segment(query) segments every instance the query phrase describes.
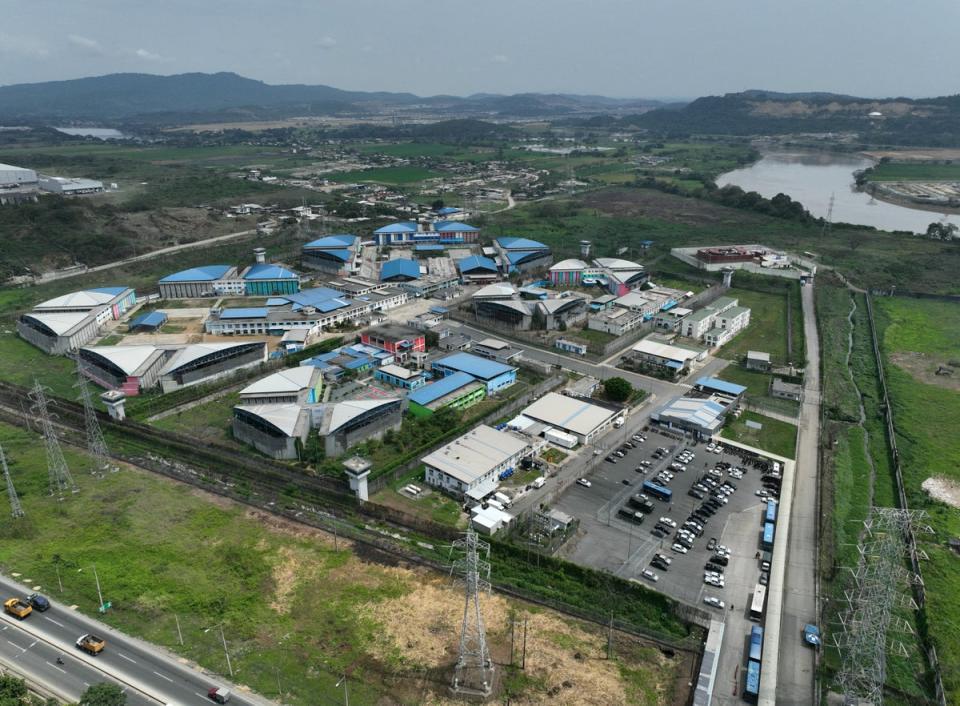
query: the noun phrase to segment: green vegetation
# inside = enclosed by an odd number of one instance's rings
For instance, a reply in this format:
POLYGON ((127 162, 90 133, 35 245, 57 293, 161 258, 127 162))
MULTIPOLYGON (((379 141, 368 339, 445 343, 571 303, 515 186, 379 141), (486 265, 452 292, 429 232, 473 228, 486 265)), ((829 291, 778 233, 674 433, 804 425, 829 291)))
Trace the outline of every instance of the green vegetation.
POLYGON ((126 695, 118 684, 107 682, 90 685, 84 692, 79 702, 78 706, 124 706, 126 703, 126 695))
POLYGON ((557 464, 563 461, 568 455, 568 454, 556 448, 551 447, 544 450, 541 456, 546 462, 553 464, 557 464))
MULTIPOLYGON (((76 380, 74 363, 67 358, 60 356, 51 356, 20 338, 13 329, 8 332, 0 332, 0 379, 27 387, 32 386, 35 378, 44 385, 49 387, 54 395, 70 399, 77 398, 77 390, 72 387, 76 380)), ((4 321, 3 325, 12 328, 13 324, 4 321)))
POLYGON ((612 377, 604 380, 603 383, 604 394, 609 399, 616 402, 624 402, 629 399, 633 391, 633 386, 626 379, 619 377, 612 377))
POLYGON ((9 674, 0 675, 0 703, 4 706, 57 706, 59 702, 55 699, 44 699, 31 695, 25 681, 9 674))
POLYGON ((907 163, 886 161, 868 170, 866 177, 867 181, 960 181, 960 163, 907 163))
POLYGON ((744 411, 738 419, 730 417, 721 432, 721 436, 788 458, 795 458, 797 429, 796 425, 749 411, 744 411), (762 425, 761 429, 751 429, 745 425, 748 420, 762 425))
POLYGON ((769 392, 773 375, 756 371, 748 370, 733 363, 718 373, 717 377, 727 381, 747 387, 747 391, 744 396, 744 401, 750 405, 755 405, 769 411, 795 416, 799 413, 800 403, 790 400, 772 397, 769 392))
POLYGON ((738 361, 744 358, 748 350, 764 351, 770 353, 773 364, 785 364, 791 360, 787 350, 787 292, 791 291, 792 316, 795 323, 793 327, 793 351, 792 362, 803 361, 802 314, 798 287, 783 288, 782 293, 771 293, 739 288, 735 286, 724 295, 739 299, 739 305, 751 309, 749 326, 721 348, 719 356, 738 361), (801 331, 801 337, 797 336, 797 330, 801 331))
POLYGON ((159 428, 188 435, 202 441, 207 440, 221 442, 230 440, 232 436, 230 432, 232 413, 232 409, 239 401, 239 394, 234 392, 152 422, 153 425, 159 428))

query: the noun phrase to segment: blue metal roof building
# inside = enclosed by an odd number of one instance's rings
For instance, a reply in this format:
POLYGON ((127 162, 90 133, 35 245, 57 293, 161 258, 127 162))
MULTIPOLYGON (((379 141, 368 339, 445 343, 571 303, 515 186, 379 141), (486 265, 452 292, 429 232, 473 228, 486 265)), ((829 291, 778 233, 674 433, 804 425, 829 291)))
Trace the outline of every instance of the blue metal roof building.
POLYGON ((701 377, 696 381, 695 386, 704 391, 712 391, 734 396, 739 397, 747 391, 747 387, 712 377, 701 377))
POLYGON ((467 353, 455 353, 432 363, 432 371, 445 377, 455 373, 462 372, 486 383, 488 394, 492 393, 509 386, 516 382, 517 368, 467 353))
POLYGON ((441 252, 445 249, 443 245, 438 243, 423 243, 414 245, 414 251, 418 253, 428 253, 441 252))
POLYGON ((243 275, 245 294, 249 296, 267 296, 285 294, 292 294, 298 292, 300 287, 300 280, 298 274, 284 267, 272 264, 258 263, 248 268, 243 275))
POLYGON ((149 313, 143 314, 135 318, 130 322, 128 327, 129 331, 142 330, 155 331, 161 327, 167 320, 167 314, 159 311, 154 311, 149 313))
POLYGON ((441 233, 448 233, 452 232, 459 233, 470 233, 479 232, 480 229, 474 226, 460 222, 454 221, 439 221, 434 224, 434 230, 441 233))
POLYGON ((420 268, 417 262, 411 259, 403 258, 399 258, 388 261, 382 265, 380 279, 382 281, 408 281, 415 280, 420 278, 420 268))
POLYGON ((506 261, 508 272, 526 271, 549 265, 552 255, 550 248, 541 242, 522 237, 502 236, 494 240, 494 244, 502 259, 506 261))
POLYGON ((456 207, 444 207, 437 209, 434 210, 438 215, 445 216, 451 215, 456 213, 460 213, 461 209, 456 207))
POLYGON ((418 228, 417 224, 412 222, 397 222, 380 228, 373 232, 386 234, 397 233, 406 233, 417 232, 418 228))
POLYGON ((358 236, 351 234, 332 234, 306 243, 303 247, 305 249, 337 249, 348 248, 354 245, 358 239, 358 236))
POLYGON ((220 319, 239 319, 266 318, 268 314, 268 309, 264 307, 259 307, 255 308, 226 308, 221 311, 220 319))
POLYGON ((208 265, 187 269, 167 276, 161 279, 159 283, 172 283, 193 282, 202 281, 207 282, 221 279, 230 272, 234 268, 229 265, 208 265))
POLYGON ((355 261, 361 248, 360 238, 352 234, 333 234, 308 242, 302 247, 301 262, 302 266, 311 269, 318 270, 331 274, 348 274, 355 268, 355 261))
POLYGON ((497 266, 494 260, 483 256, 475 255, 463 259, 456 264, 461 274, 467 274, 476 271, 485 271, 495 273, 499 272, 497 266))
POLYGON ((503 236, 494 240, 502 249, 507 251, 518 250, 528 251, 533 250, 549 250, 548 246, 538 241, 522 237, 503 236))
POLYGON ((417 417, 426 416, 441 407, 450 406, 460 410, 483 400, 486 395, 486 386, 469 374, 457 372, 449 375, 409 393, 408 397, 410 413, 417 417), (441 404, 435 404, 442 400, 441 404))
POLYGON ((119 286, 115 286, 111 287, 107 287, 93 288, 85 291, 97 292, 114 296, 118 295, 126 291, 129 287, 119 286))

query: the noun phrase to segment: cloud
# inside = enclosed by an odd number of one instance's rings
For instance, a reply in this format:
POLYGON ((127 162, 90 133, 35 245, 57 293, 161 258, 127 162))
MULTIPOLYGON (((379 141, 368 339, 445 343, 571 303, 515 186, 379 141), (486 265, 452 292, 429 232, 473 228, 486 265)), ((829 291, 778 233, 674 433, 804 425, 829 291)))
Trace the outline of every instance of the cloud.
POLYGON ((70 34, 67 38, 70 43, 87 53, 93 55, 103 55, 106 53, 103 47, 98 41, 91 38, 80 35, 70 34))
POLYGON ((491 62, 501 64, 505 64, 509 62, 509 58, 503 54, 496 54, 491 57, 491 62))
POLYGON ((138 48, 133 52, 136 57, 145 61, 156 62, 160 62, 169 61, 170 59, 161 55, 142 48, 138 48))
POLYGON ((12 35, 0 32, 0 54, 5 54, 13 56, 21 56, 31 58, 44 58, 49 56, 50 52, 46 44, 39 40, 20 35, 12 35))
POLYGON ((337 44, 337 40, 329 35, 325 35, 317 40, 317 46, 322 49, 330 49, 334 48, 337 44))

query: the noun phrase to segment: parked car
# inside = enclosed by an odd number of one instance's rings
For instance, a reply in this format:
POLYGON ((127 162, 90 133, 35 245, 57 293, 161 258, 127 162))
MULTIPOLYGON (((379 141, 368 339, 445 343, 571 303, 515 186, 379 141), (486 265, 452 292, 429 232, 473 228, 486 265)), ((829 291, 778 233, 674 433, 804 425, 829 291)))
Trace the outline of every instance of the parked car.
POLYGON ((659 578, 658 574, 649 569, 644 569, 641 573, 642 576, 650 581, 657 582, 659 578))
POLYGON ((713 551, 717 546, 718 542, 716 538, 715 537, 711 537, 708 541, 707 546, 708 551, 713 551))
POLYGON ((587 488, 590 488, 592 484, 591 481, 590 481, 585 478, 579 478, 576 482, 580 485, 587 488))
POLYGON ((692 488, 688 491, 687 495, 698 499, 702 499, 705 497, 703 493, 698 490, 692 488))
POLYGON ((682 554, 686 554, 688 551, 687 547, 679 543, 675 542, 671 547, 672 551, 682 554))
POLYGON ((668 517, 661 517, 660 522, 664 524, 673 528, 677 527, 676 521, 668 517))
POLYGON ((819 649, 821 643, 821 639, 820 632, 817 626, 812 624, 807 624, 804 626, 803 633, 804 639, 807 644, 819 649))
POLYGON ((759 583, 767 587, 769 579, 769 571, 764 571, 760 573, 759 583))
POLYGON ((709 606, 723 610, 725 606, 724 602, 717 597, 711 596, 704 596, 704 603, 709 606))

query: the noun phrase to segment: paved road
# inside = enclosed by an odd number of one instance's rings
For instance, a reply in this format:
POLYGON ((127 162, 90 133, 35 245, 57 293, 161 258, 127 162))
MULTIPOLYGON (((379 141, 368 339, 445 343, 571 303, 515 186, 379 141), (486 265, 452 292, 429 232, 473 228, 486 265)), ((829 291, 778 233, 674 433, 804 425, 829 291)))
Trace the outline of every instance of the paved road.
POLYGON ((778 677, 776 699, 778 705, 806 705, 815 703, 815 652, 804 645, 801 637, 802 625, 817 620, 816 572, 818 512, 817 508, 819 427, 821 390, 820 383, 820 353, 812 286, 805 286, 801 289, 808 363, 805 378, 805 394, 800 416, 794 496, 791 518, 781 624, 778 677))
MULTIPOLYGON (((51 599, 51 608, 43 614, 36 611, 22 622, 4 613, 0 620, 0 661, 10 664, 43 686, 75 701, 89 684, 110 680, 120 683, 128 693, 128 705, 176 703, 180 706, 210 704, 205 692, 211 685, 226 685, 224 680, 186 667, 151 645, 124 635, 51 599), (75 648, 75 640, 85 632, 100 635, 108 641, 104 651, 96 658, 75 648), (65 664, 57 665, 56 656, 61 656, 65 664)), ((30 592, 28 588, 6 577, 0 577, 0 590, 4 596, 23 596, 30 592)), ((256 696, 236 693, 230 703, 262 706, 271 702, 256 696)))

